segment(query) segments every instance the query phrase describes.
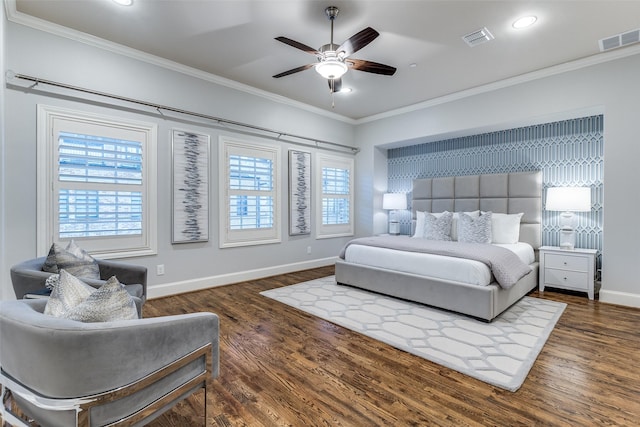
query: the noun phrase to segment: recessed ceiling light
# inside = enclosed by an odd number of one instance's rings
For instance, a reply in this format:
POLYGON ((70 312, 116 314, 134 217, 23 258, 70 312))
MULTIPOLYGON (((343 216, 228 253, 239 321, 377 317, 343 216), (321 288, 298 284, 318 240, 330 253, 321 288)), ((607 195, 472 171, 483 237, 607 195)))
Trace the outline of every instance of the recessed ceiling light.
POLYGON ((130 6, 133 4, 133 0, 112 0, 116 3, 123 6, 130 6))
POLYGON ((416 68, 417 66, 417 64, 416 63, 413 63, 409 64, 409 67, 412 68, 416 68))
POLYGON ((534 24, 537 20, 537 16, 526 16, 521 18, 520 18, 514 22, 513 22, 512 26, 517 29, 525 28, 530 26, 534 24))
POLYGON ((350 93, 352 92, 352 88, 346 87, 344 87, 338 92, 343 93, 350 93))

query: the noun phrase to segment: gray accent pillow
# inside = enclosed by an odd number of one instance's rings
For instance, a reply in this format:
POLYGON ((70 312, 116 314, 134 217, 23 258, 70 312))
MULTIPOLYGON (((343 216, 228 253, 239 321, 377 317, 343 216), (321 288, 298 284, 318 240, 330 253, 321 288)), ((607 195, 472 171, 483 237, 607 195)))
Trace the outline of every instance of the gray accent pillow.
POLYGON ((138 314, 135 304, 133 300, 122 284, 120 284, 116 277, 112 276, 107 282, 94 292, 85 300, 78 305, 67 312, 63 317, 82 322, 104 322, 120 320, 130 320, 138 318, 138 314))
POLYGON ((446 211, 438 216, 425 212, 424 232, 423 237, 430 240, 451 241, 451 227, 453 215, 451 212, 446 211))
POLYGON ((138 312, 134 300, 114 275, 97 290, 63 269, 60 273, 60 279, 52 291, 43 314, 84 322, 101 322, 136 319, 138 318, 138 312))
POLYGON ((96 260, 92 257, 84 250, 77 245, 74 240, 71 240, 66 248, 55 242, 51 247, 42 269, 44 271, 56 274, 59 270, 64 269, 69 273, 77 277, 81 277, 93 279, 100 279, 100 273, 99 266, 96 260))
POLYGON ((59 272, 60 277, 57 283, 53 288, 44 310, 44 314, 59 317, 64 317, 64 314, 84 301, 95 291, 95 289, 69 273, 64 269, 59 272))
POLYGON ((52 274, 46 279, 45 284, 45 288, 53 290, 58 284, 60 279, 60 274, 52 274))
POLYGON ((458 242, 477 243, 491 243, 491 224, 492 212, 488 212, 484 212, 476 218, 471 217, 465 213, 460 213, 458 224, 458 242))

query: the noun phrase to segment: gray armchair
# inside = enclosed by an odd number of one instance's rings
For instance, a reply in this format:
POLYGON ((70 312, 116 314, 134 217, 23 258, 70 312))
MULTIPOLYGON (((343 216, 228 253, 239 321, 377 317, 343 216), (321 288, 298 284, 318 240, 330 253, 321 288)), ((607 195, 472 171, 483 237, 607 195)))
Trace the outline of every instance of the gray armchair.
MULTIPOLYGON (((146 301, 147 293, 147 268, 142 266, 116 261, 96 259, 99 266, 101 280, 82 278, 85 283, 97 288, 104 284, 106 280, 115 275, 120 283, 124 284, 128 292, 134 297, 139 299, 136 303, 139 313, 141 313, 141 306, 146 301)), ((16 298, 21 299, 25 294, 37 292, 45 288, 46 279, 53 273, 42 271, 42 267, 47 257, 41 257, 22 262, 12 267, 10 271, 13 286, 16 298)))
MULTIPOLYGON (((219 317, 211 312, 101 323, 83 323, 42 314, 47 301, 42 299, 0 301, 0 378, 3 394, 10 393, 20 411, 40 424, 52 427, 121 425, 143 426, 198 390, 205 388, 205 426, 206 422, 206 393, 212 379, 218 376, 219 364, 219 317)), ((6 409, 3 403, 1 414, 4 421, 19 425, 20 421, 17 415, 6 409)))

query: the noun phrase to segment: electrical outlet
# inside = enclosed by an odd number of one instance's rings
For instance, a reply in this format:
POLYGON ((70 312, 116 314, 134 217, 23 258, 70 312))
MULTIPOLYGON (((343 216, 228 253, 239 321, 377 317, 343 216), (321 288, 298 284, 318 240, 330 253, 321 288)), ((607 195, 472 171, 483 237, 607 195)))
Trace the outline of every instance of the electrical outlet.
POLYGON ((165 268, 164 264, 158 264, 156 268, 158 276, 166 274, 165 273, 165 268))
POLYGON ((311 254, 312 252, 311 246, 308 246, 307 249, 307 254, 311 254))

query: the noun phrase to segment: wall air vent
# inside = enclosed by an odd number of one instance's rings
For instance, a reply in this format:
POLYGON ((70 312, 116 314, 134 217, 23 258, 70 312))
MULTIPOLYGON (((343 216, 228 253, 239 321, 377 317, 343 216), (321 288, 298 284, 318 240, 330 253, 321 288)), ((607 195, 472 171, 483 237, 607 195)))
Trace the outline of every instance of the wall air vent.
POLYGON ((470 47, 474 47, 480 44, 490 41, 494 39, 494 37, 489 30, 485 27, 480 29, 472 32, 462 37, 462 38, 470 47))
POLYGON ((637 29, 609 37, 599 40, 599 45, 601 53, 602 52, 613 49, 640 42, 640 29, 637 29))

